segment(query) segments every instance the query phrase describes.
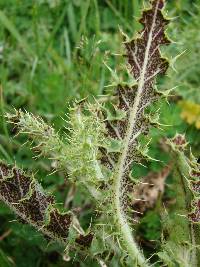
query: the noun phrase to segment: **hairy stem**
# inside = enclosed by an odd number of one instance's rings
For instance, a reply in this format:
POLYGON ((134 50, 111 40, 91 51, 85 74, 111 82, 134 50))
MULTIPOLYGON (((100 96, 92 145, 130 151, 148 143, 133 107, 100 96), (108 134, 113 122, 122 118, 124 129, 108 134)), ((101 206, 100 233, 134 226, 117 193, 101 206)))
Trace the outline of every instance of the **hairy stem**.
POLYGON ((132 258, 134 263, 136 263, 140 266, 148 267, 149 265, 147 264, 145 259, 143 255, 139 249, 133 237, 133 235, 128 223, 126 217, 122 208, 122 204, 120 200, 121 198, 121 182, 119 178, 115 183, 114 186, 116 187, 114 188, 116 195, 115 194, 114 204, 115 206, 117 223, 120 230, 120 232, 123 238, 124 244, 125 245, 130 257, 132 258))
POLYGON ((118 168, 114 186, 115 198, 114 202, 117 215, 116 213, 117 218, 117 222, 120 228, 126 248, 130 255, 130 257, 137 261, 139 266, 148 266, 142 254, 139 250, 135 242, 124 211, 123 210, 122 195, 124 183, 123 178, 124 173, 125 163, 129 149, 129 145, 131 140, 136 139, 139 134, 133 137, 132 138, 132 133, 134 126, 136 122, 137 115, 140 108, 140 104, 141 96, 142 95, 145 82, 145 76, 147 68, 150 51, 152 40, 152 35, 154 30, 155 24, 158 8, 158 1, 155 11, 152 25, 149 36, 143 64, 138 84, 138 88, 136 97, 132 108, 130 113, 129 122, 129 126, 127 132, 121 157, 119 161, 119 168, 118 168))

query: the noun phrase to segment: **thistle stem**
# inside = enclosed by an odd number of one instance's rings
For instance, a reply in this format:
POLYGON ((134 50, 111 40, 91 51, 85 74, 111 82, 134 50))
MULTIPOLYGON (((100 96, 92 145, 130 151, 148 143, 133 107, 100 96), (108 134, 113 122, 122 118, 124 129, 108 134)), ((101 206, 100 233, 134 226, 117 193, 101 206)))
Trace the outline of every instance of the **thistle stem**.
POLYGON ((126 218, 126 216, 124 213, 122 205, 120 200, 121 196, 121 181, 120 179, 116 179, 116 181, 114 185, 115 193, 114 203, 115 207, 117 224, 118 227, 122 237, 123 237, 124 244, 129 255, 132 258, 134 266, 147 267, 149 266, 144 257, 142 253, 139 249, 133 237, 132 232, 126 218))
MULTIPOLYGON (((115 197, 114 202, 116 213, 117 218, 117 223, 123 238, 125 245, 130 257, 140 266, 149 266, 144 257, 137 246, 135 241, 132 235, 132 232, 129 226, 127 221, 125 212, 122 210, 124 209, 122 201, 123 197, 123 189, 124 185, 123 181, 124 171, 124 165, 126 161, 127 156, 129 152, 129 146, 132 139, 133 141, 133 129, 137 121, 137 116, 140 109, 140 105, 141 97, 143 92, 145 81, 145 76, 147 69, 148 64, 148 60, 153 39, 153 33, 156 21, 156 18, 158 10, 158 2, 156 6, 150 31, 148 39, 147 46, 145 53, 144 60, 141 71, 140 76, 138 83, 138 88, 136 97, 133 106, 130 111, 129 124, 128 128, 124 142, 124 147, 119 162, 119 166, 117 172, 116 179, 115 177, 114 191, 115 197)), ((134 139, 138 136, 136 135, 134 139)))

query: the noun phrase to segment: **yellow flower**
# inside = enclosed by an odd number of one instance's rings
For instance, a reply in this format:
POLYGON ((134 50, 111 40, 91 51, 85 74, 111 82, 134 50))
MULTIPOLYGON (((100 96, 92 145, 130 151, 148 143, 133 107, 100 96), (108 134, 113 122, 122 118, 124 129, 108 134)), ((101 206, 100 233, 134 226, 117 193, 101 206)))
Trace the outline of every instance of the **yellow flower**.
POLYGON ((189 101, 180 101, 179 104, 182 109, 181 117, 189 124, 195 124, 195 127, 198 129, 200 129, 200 105, 189 101))

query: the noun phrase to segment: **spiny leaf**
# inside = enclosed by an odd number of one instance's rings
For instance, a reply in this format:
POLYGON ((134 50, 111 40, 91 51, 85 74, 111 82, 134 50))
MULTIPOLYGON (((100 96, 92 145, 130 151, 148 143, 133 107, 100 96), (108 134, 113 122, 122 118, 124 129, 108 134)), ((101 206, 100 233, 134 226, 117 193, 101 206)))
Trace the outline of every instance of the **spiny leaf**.
POLYGON ((26 176, 21 170, 14 167, 12 168, 3 163, 0 163, 0 197, 10 208, 14 210, 16 214, 24 220, 42 231, 46 235, 54 239, 59 239, 63 242, 65 242, 68 236, 69 228, 72 221, 72 215, 68 214, 62 214, 58 212, 55 208, 55 203, 53 197, 46 195, 39 184, 35 181, 33 177, 26 176))
MULTIPOLYGON (((64 245, 67 245, 70 229, 73 225, 73 214, 68 212, 69 213, 61 213, 55 206, 56 204, 53 197, 45 193, 40 185, 36 181, 33 176, 28 176, 22 171, 16 167, 11 167, 4 163, 0 162, 0 199, 10 207, 24 222, 28 223, 40 231, 46 236, 54 240, 59 242, 64 245)), ((90 246, 92 239, 92 234, 84 236, 77 233, 76 238, 77 245, 90 246)))
POLYGON ((36 117, 28 112, 16 111, 15 114, 7 114, 8 121, 13 124, 15 130, 22 134, 26 134, 33 140, 34 144, 33 150, 39 154, 39 156, 45 156, 54 161, 54 165, 57 169, 61 169, 68 172, 69 178, 78 182, 98 183, 100 181, 104 178, 97 160, 98 158, 98 148, 104 140, 104 129, 95 111, 94 112, 95 107, 89 106, 85 107, 90 114, 91 115, 85 115, 80 108, 81 102, 74 107, 70 109, 69 120, 66 127, 67 133, 64 138, 60 135, 40 117, 36 117))
MULTIPOLYGON (((163 221, 166 228, 165 230, 167 239, 163 247, 163 254, 168 255, 174 261, 174 266, 178 265, 183 266, 198 266, 199 261, 198 257, 199 231, 199 225, 193 223, 199 221, 199 208, 198 204, 199 196, 198 185, 199 179, 200 167, 197 161, 191 153, 188 156, 188 144, 184 135, 178 134, 173 138, 166 141, 170 146, 173 159, 175 163, 175 170, 173 178, 174 180, 174 190, 176 194, 176 204, 172 209, 172 213, 166 214, 166 215, 163 221)), ((162 260, 166 263, 165 259, 162 260)), ((162 259, 162 252, 161 257, 162 259)))
MULTIPOLYGON (((122 147, 120 151, 116 153, 111 153, 107 150, 103 150, 103 159, 102 163, 109 166, 112 171, 113 186, 112 193, 112 201, 114 206, 116 225, 121 233, 122 239, 132 259, 137 259, 137 264, 142 266, 146 264, 144 259, 138 249, 132 236, 132 233, 128 223, 126 212, 127 206, 127 195, 130 185, 129 178, 131 167, 133 162, 139 163, 148 157, 147 152, 148 149, 139 144, 139 136, 147 134, 151 125, 151 116, 147 116, 146 109, 148 106, 162 97, 163 93, 156 90, 154 86, 157 76, 165 74, 169 64, 166 59, 162 58, 160 52, 160 46, 169 44, 170 43, 165 34, 165 28, 169 21, 165 19, 162 13, 164 6, 164 0, 152 0, 150 8, 144 11, 140 21, 143 26, 143 28, 136 38, 132 40, 125 40, 125 44, 127 55, 126 55, 129 65, 129 70, 136 82, 133 87, 119 85, 116 90, 115 96, 117 97, 118 103, 114 104, 115 114, 119 114, 120 110, 123 117, 110 120, 108 114, 104 111, 105 122, 108 138, 117 140, 122 143, 122 147)), ((155 127, 155 120, 153 123, 155 127)))
POLYGON ((30 113, 16 110, 14 114, 6 114, 7 119, 9 123, 13 124, 13 130, 18 133, 25 134, 29 135, 30 139, 33 140, 34 145, 33 150, 38 153, 39 156, 45 156, 50 158, 56 161, 57 168, 63 168, 67 163, 66 155, 68 154, 67 152, 66 146, 64 142, 59 135, 54 129, 54 128, 50 126, 46 123, 44 121, 41 117, 37 117, 30 113))
POLYGON ((176 154, 178 156, 177 163, 178 167, 179 165, 179 169, 185 181, 185 184, 186 190, 190 192, 191 210, 192 210, 188 215, 189 219, 193 222, 195 223, 199 223, 200 221, 200 165, 195 157, 190 152, 190 157, 185 156, 185 150, 187 146, 187 143, 184 135, 177 134, 173 139, 169 140, 169 143, 172 149, 176 154))
POLYGON ((125 45, 127 52, 127 57, 130 71, 138 83, 131 88, 127 86, 123 86, 119 85, 116 92, 116 95, 118 99, 118 104, 115 106, 116 112, 120 110, 124 112, 124 117, 120 119, 116 119, 111 121, 107 115, 105 122, 108 131, 111 138, 123 140, 124 148, 121 159, 120 158, 120 152, 113 158, 115 162, 120 161, 123 174, 125 177, 129 172, 133 156, 137 154, 137 140, 140 134, 148 134, 148 130, 151 123, 147 116, 144 115, 145 108, 151 104, 154 101, 158 100, 162 93, 156 91, 153 87, 156 77, 160 74, 164 75, 168 67, 168 63, 167 60, 161 57, 159 49, 162 44, 169 44, 169 41, 165 35, 165 27, 168 23, 168 20, 164 18, 161 11, 164 5, 164 0, 160 0, 158 1, 152 1, 152 8, 143 12, 143 16, 140 21, 143 25, 143 29, 140 33, 138 38, 130 41, 125 41, 125 45))

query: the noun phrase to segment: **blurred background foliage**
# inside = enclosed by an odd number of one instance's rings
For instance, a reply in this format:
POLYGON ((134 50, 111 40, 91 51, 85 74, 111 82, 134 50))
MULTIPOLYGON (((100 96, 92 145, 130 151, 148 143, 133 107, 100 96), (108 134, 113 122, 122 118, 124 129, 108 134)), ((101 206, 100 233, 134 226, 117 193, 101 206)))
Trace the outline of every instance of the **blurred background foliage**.
MULTIPOLYGON (((107 66, 116 71, 120 81, 125 73, 124 58, 117 56, 124 53, 119 27, 131 37, 140 27, 137 21, 143 1, 137 0, 5 0, 0 0, 0 116, 0 158, 6 160, 11 163, 15 162, 29 171, 36 172, 39 180, 47 190, 55 193, 58 203, 63 203, 68 191, 67 182, 61 172, 47 176, 51 171, 51 166, 47 160, 41 159, 32 160, 33 153, 27 145, 21 145, 26 141, 24 137, 15 138, 11 128, 6 122, 3 113, 21 108, 41 116, 58 130, 63 131, 65 123, 62 119, 67 112, 69 105, 75 100, 104 94, 109 86, 116 82, 114 75, 107 66)), ((160 143, 161 137, 171 136, 177 132, 185 132, 196 156, 200 157, 199 147, 200 141, 199 129, 200 125, 200 33, 199 29, 200 19, 200 2, 188 0, 167 0, 168 16, 173 18, 173 22, 169 28, 168 34, 174 42, 165 52, 171 59, 171 68, 166 78, 160 82, 163 89, 168 89, 176 87, 174 96, 170 98, 169 104, 163 103, 160 108, 161 118, 162 123, 168 125, 161 130, 152 130, 152 156, 167 162, 167 155, 161 152, 160 143)), ((0 267, 15 266, 19 267, 48 266, 97 266, 84 260, 81 264, 76 261, 67 263, 63 260, 62 251, 56 244, 50 244, 30 227, 13 221, 15 217, 9 209, 0 203, 0 267)), ((160 219, 156 210, 148 213, 141 223, 139 230, 139 235, 147 244, 152 240, 159 240, 161 233, 160 219)), ((149 169, 158 170, 164 165, 156 162, 149 164, 149 169)), ((78 195, 74 201, 77 206, 83 205, 83 199, 78 195)), ((88 205, 85 199, 84 205, 88 205)))

